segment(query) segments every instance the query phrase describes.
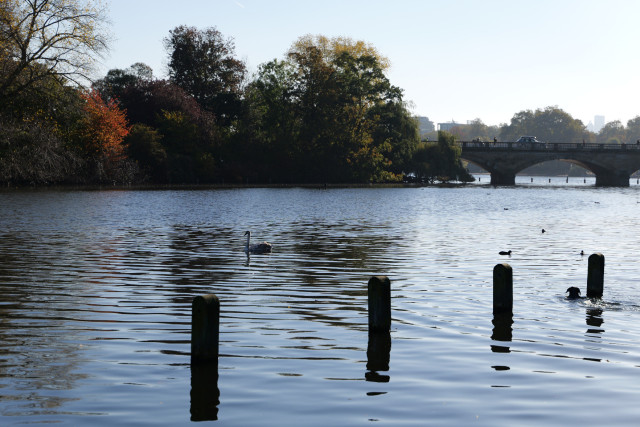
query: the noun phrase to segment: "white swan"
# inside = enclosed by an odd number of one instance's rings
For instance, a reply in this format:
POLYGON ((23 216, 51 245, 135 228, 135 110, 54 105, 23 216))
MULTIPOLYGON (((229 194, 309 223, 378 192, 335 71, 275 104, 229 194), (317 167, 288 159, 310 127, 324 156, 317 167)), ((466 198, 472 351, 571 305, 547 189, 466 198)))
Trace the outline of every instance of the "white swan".
POLYGON ((245 234, 247 237, 245 248, 245 252, 249 254, 250 253, 256 254, 261 253, 270 253, 272 249, 272 245, 268 242, 264 242, 255 244, 250 244, 251 235, 251 231, 246 231, 245 234))

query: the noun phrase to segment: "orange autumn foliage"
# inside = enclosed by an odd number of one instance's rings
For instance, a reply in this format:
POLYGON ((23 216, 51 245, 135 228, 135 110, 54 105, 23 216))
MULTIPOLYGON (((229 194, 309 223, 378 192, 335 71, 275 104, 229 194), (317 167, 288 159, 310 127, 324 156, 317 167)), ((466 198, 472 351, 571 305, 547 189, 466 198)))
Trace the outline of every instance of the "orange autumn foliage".
POLYGON ((120 108, 114 100, 106 102, 103 100, 97 91, 93 90, 89 92, 81 95, 85 101, 84 110, 86 115, 84 120, 83 133, 84 147, 89 154, 102 155, 111 161, 117 161, 125 158, 125 147, 123 143, 124 138, 128 135, 130 128, 126 116, 126 112, 120 108))

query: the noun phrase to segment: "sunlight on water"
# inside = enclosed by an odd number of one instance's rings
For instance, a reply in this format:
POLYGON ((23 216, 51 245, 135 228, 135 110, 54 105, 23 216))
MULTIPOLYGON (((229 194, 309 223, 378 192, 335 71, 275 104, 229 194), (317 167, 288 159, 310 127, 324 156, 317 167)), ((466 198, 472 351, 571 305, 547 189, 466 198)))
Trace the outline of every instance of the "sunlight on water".
POLYGON ((217 419, 225 425, 362 425, 377 421, 387 425, 534 425, 583 424, 630 425, 637 421, 640 386, 634 379, 639 371, 640 293, 637 257, 640 198, 637 185, 622 189, 597 189, 586 183, 523 182, 516 188, 492 188, 484 176, 480 183, 460 188, 242 189, 175 191, 10 191, 1 193, 0 267, 0 411, 3 425, 31 423, 184 425, 199 419, 217 419), (214 292, 221 300, 220 353, 218 373, 190 368, 191 301, 195 296, 214 292), (373 275, 387 275, 392 281, 392 329, 389 342, 370 342, 367 330, 367 280, 373 275), (514 276, 514 316, 492 316, 492 271, 495 263, 510 263, 514 276), (569 286, 578 286, 586 294, 587 257, 598 251, 606 256, 604 299, 566 300, 563 294, 569 286), (245 230, 251 230, 254 239, 274 243, 273 254, 245 256, 243 249, 245 230), (510 257, 497 255, 500 250, 512 250, 510 257))

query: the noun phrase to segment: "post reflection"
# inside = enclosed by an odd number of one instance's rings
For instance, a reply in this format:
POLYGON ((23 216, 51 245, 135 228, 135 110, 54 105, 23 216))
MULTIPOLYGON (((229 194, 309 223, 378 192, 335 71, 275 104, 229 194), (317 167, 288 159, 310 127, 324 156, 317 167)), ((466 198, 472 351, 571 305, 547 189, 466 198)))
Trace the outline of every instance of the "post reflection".
POLYGON ((586 309, 586 324, 593 327, 598 329, 591 328, 587 329, 587 333, 594 333, 599 334, 605 332, 601 327, 604 322, 602 315, 604 311, 600 308, 595 308, 591 307, 586 309))
MULTIPOLYGON (((493 327, 491 339, 494 341, 505 342, 512 342, 512 333, 513 317, 512 313, 495 313, 492 321, 493 327)), ((503 345, 491 345, 492 352, 505 353, 510 353, 510 347, 503 345)))
POLYGON ((385 372, 389 370, 390 355, 391 347, 391 338, 389 330, 388 332, 381 332, 369 333, 369 338, 367 350, 367 371, 365 377, 366 381, 375 382, 389 382, 391 376, 385 375, 378 374, 379 371, 385 372))
POLYGON ((217 363, 207 363, 197 364, 191 363, 191 390, 190 394, 191 400, 191 406, 190 410, 191 416, 191 421, 209 421, 218 419, 218 409, 220 393, 218 386, 218 368, 217 363))

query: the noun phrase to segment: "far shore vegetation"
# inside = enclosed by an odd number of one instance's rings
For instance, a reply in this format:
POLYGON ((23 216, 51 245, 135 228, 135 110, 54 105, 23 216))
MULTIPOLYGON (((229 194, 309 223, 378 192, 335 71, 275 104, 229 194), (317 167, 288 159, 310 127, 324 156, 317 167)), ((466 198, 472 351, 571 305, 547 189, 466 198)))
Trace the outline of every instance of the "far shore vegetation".
POLYGON ((167 52, 168 78, 157 78, 150 67, 138 62, 125 69, 112 69, 104 76, 93 78, 93 65, 108 49, 107 15, 98 0, 3 0, 0 5, 0 184, 5 186, 112 185, 319 185, 472 181, 467 164, 462 161, 456 140, 511 141, 522 135, 534 135, 547 142, 592 142, 623 143, 640 139, 640 116, 626 123, 610 122, 598 133, 589 132, 584 124, 557 107, 517 112, 508 124, 488 126, 478 119, 445 132, 420 133, 419 122, 403 97, 403 90, 388 80, 389 60, 370 44, 342 37, 302 36, 279 58, 260 65, 252 75, 236 55, 233 40, 213 27, 201 29, 188 26, 174 27, 163 41, 167 52))

